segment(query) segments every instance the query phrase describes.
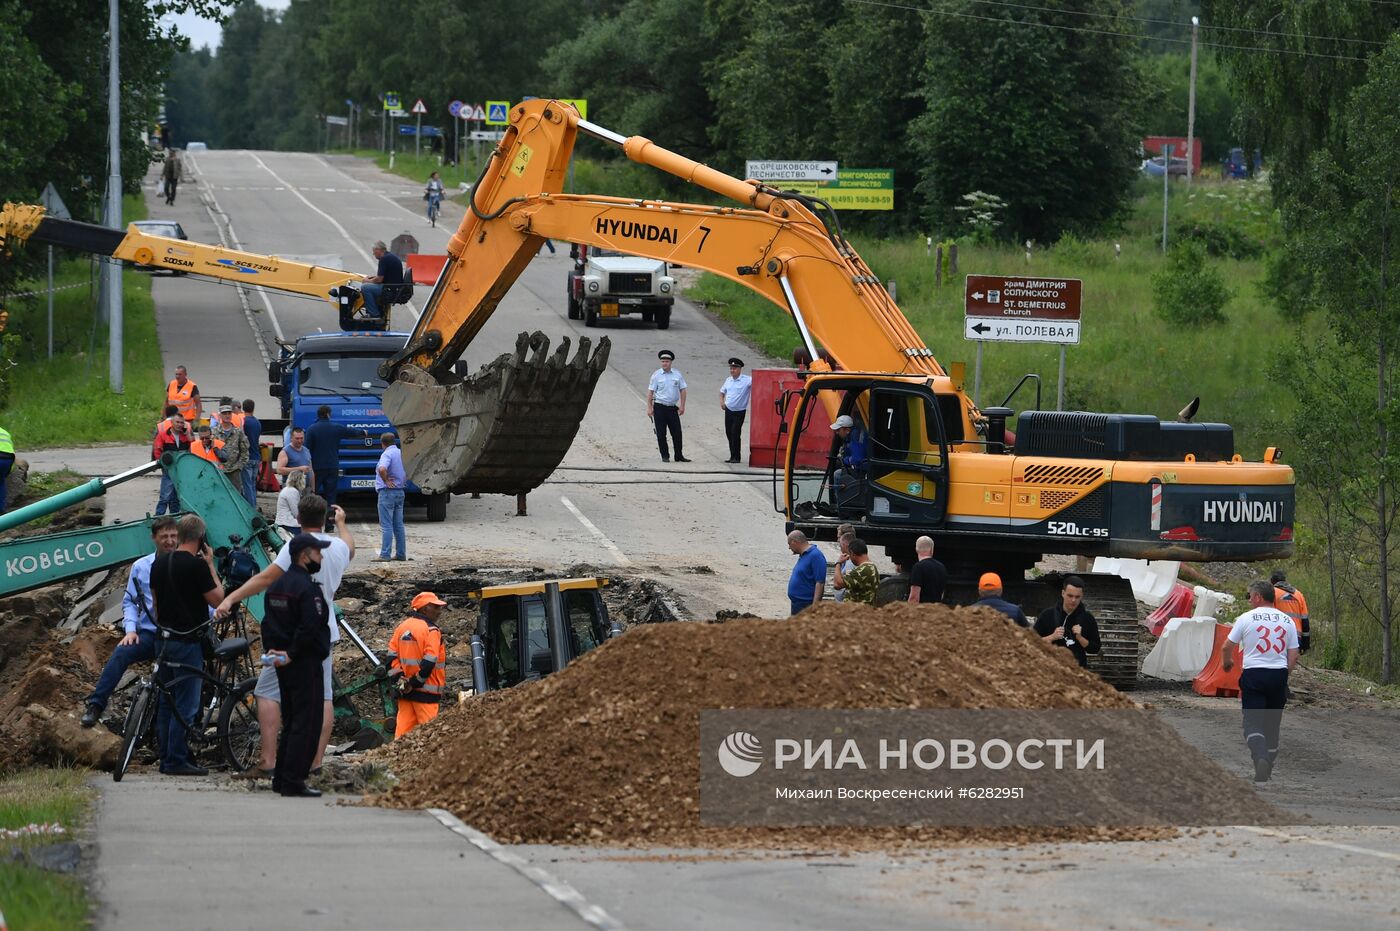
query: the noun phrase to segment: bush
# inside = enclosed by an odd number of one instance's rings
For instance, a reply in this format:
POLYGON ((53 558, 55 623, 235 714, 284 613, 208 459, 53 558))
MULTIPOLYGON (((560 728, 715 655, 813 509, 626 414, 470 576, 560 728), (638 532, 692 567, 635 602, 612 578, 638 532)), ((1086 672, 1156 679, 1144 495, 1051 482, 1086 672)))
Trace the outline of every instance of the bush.
POLYGON ((1210 256, 1222 258, 1243 259, 1259 258, 1266 252, 1264 242, 1233 225, 1206 221, 1199 221, 1180 227, 1176 231, 1177 241, 1200 244, 1210 256))
POLYGON ((1171 250, 1167 265, 1152 276, 1152 287, 1154 311, 1161 318, 1172 324, 1187 325, 1216 324, 1225 322, 1224 307, 1233 297, 1233 291, 1227 287, 1219 270, 1207 263, 1205 249, 1197 243, 1185 242, 1171 250))
POLYGON ((1112 246, 1106 241, 1087 241, 1068 231, 1053 245, 1052 254, 1054 258, 1070 266, 1095 268, 1108 265, 1113 255, 1112 246))

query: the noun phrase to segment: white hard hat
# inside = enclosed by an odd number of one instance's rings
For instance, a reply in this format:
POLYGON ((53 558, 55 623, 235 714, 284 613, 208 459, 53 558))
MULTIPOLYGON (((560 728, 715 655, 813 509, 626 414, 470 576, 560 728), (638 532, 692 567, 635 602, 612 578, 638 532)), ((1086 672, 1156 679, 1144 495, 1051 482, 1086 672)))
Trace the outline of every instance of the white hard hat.
POLYGON ((854 422, 850 415, 841 415, 830 425, 833 431, 845 428, 854 428, 854 422))

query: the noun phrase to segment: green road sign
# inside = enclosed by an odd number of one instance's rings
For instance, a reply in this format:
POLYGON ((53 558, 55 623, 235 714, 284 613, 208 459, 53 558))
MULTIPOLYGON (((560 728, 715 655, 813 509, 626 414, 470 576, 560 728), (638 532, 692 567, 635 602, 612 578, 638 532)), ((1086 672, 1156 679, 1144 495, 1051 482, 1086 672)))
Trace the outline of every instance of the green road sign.
POLYGON ((823 198, 834 208, 844 210, 894 210, 893 169, 883 168, 869 169, 849 168, 842 166, 836 181, 828 182, 797 181, 781 182, 780 187, 823 198))

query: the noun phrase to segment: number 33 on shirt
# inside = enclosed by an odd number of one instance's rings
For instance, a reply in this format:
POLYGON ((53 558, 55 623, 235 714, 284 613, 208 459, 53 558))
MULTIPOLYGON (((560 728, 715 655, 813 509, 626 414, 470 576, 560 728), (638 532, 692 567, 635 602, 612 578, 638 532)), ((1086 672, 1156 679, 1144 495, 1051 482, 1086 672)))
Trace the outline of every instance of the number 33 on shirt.
POLYGON ((1290 617, 1273 608, 1259 607, 1240 615, 1233 625, 1227 640, 1240 646, 1243 659, 1243 668, 1288 668, 1288 651, 1298 649, 1299 644, 1297 628, 1290 617))

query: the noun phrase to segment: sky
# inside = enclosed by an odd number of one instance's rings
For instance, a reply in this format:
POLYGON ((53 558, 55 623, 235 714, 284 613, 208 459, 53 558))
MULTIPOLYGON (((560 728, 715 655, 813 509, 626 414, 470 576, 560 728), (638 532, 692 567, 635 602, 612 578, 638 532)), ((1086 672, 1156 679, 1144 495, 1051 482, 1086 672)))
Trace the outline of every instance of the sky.
MULTIPOLYGON (((164 17, 162 23, 175 23, 182 34, 190 37, 192 50, 204 46, 216 50, 220 42, 221 34, 221 26, 213 21, 201 18, 193 14, 182 14, 164 17)), ((266 8, 277 10, 285 10, 291 0, 259 0, 260 5, 266 8)))

